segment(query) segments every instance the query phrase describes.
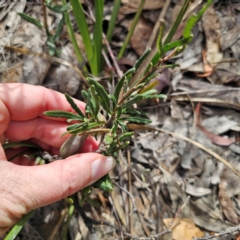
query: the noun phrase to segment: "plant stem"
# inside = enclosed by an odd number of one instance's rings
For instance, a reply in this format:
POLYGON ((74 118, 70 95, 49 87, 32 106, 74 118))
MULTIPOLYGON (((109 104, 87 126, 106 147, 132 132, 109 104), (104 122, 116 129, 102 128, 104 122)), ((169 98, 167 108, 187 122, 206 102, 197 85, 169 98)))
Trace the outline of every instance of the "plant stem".
POLYGON ((132 36, 134 32, 136 26, 140 17, 142 10, 146 0, 141 0, 140 6, 139 7, 135 16, 132 24, 125 40, 121 49, 120 50, 119 54, 118 55, 118 59, 120 59, 123 55, 132 36))
MULTIPOLYGON (((66 23, 69 36, 70 39, 73 45, 74 51, 76 55, 79 62, 80 63, 84 62, 83 61, 83 58, 81 52, 77 43, 73 29, 71 23, 69 15, 70 14, 66 11, 64 14, 65 21, 66 23)), ((62 0, 64 6, 65 4, 66 6, 66 0, 62 0)))
POLYGON ((47 34, 48 36, 49 32, 47 21, 46 7, 44 1, 44 0, 41 1, 42 5, 42 8, 44 20, 44 27, 47 34))
POLYGON ((5 240, 14 240, 18 234, 21 230, 24 225, 28 220, 34 211, 32 211, 28 213, 23 216, 22 217, 12 229, 4 239, 5 240))
POLYGON ((121 0, 115 0, 114 3, 114 4, 111 17, 108 28, 107 34, 107 38, 108 42, 110 42, 114 31, 115 25, 117 18, 118 14, 121 4, 121 0))
POLYGON ((125 100, 135 91, 138 89, 136 87, 143 82, 145 81, 148 76, 159 68, 159 66, 168 60, 172 57, 177 53, 178 49, 175 49, 174 51, 164 58, 159 61, 154 67, 149 68, 149 69, 139 80, 134 83, 131 87, 120 100, 118 104, 118 105, 122 105, 125 100))
POLYGON ((185 1, 178 15, 177 16, 177 17, 172 26, 164 42, 164 46, 165 45, 171 42, 171 41, 179 26, 189 6, 191 0, 185 0, 185 1))

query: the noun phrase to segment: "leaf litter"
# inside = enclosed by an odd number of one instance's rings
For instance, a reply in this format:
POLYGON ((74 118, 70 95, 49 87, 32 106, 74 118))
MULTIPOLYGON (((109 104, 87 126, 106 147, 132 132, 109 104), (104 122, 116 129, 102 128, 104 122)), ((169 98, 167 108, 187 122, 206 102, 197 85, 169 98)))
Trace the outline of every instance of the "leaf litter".
MULTIPOLYGON (((82 211, 72 217, 69 230, 69 239, 90 239, 92 230, 96 233, 97 239, 121 239, 121 234, 129 238, 135 236, 149 238, 165 231, 165 236, 161 239, 187 239, 207 237, 214 232, 221 232, 240 223, 240 179, 214 155, 206 152, 205 147, 222 158, 231 166, 240 171, 239 161, 240 157, 239 131, 240 125, 240 74, 239 70, 240 44, 239 36, 240 22, 240 10, 239 3, 222 1, 210 8, 195 28, 193 40, 181 55, 172 59, 172 63, 180 64, 180 68, 163 70, 157 79, 159 83, 156 87, 159 93, 167 94, 168 100, 158 103, 153 100, 137 106, 147 113, 152 121, 151 127, 164 131, 137 130, 132 139, 132 146, 125 152, 119 154, 120 163, 111 175, 116 183, 111 199, 97 190, 93 195, 99 205, 94 207, 87 203, 84 207, 85 216, 82 211), (196 145, 183 139, 188 139, 200 143, 196 145), (86 218, 91 222, 86 228, 86 218)), ((34 54, 29 55, 3 50, 1 54, 0 77, 1 82, 23 82, 39 85, 65 92, 72 96, 78 96, 79 89, 84 87, 83 81, 75 71, 54 63, 34 54)), ((0 46, 15 46, 30 49, 35 52, 46 53, 45 44, 46 39, 42 31, 20 19, 14 12, 25 11, 42 20, 40 5, 23 1, 19 4, 10 4, 0 5, 0 46)), ((62 201, 37 210, 17 239, 58 239, 66 214, 66 204, 62 201)), ((165 5, 165 1, 152 1, 146 1, 143 13, 133 36, 127 53, 121 61, 120 67, 125 68, 136 61, 137 57, 143 53, 152 30, 165 5)), ((113 40, 110 45, 117 56, 115 49, 122 45, 140 1, 123 0, 113 40)), ((62 48, 62 59, 72 64, 78 65, 72 47, 63 36, 61 40, 62 48)), ((174 18, 180 3, 173 0, 164 15, 167 30, 174 18)), ((50 28, 59 21, 58 15, 51 12, 47 15, 50 28)), ((190 7, 193 12, 202 4, 194 1, 190 7)), ((181 24, 174 38, 181 38, 181 24)), ((234 237, 234 233, 227 233, 226 237, 234 237)), ((155 237, 160 239, 160 234, 155 237)))

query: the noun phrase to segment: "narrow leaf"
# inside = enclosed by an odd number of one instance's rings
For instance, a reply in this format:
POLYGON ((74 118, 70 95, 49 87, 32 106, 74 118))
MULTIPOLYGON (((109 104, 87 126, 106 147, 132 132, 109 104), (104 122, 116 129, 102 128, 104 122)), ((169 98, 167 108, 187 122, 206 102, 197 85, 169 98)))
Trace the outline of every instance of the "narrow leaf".
POLYGON ((95 72, 93 72, 94 75, 98 75, 101 71, 102 65, 102 39, 103 21, 103 16, 104 0, 96 0, 94 1, 95 5, 95 13, 96 21, 94 26, 93 43, 93 56, 92 61, 94 66, 95 72))
POLYGON ((118 119, 121 121, 125 121, 141 124, 146 124, 151 123, 151 120, 143 118, 135 117, 127 117, 126 118, 122 118, 118 119))
POLYGON ((123 111, 123 115, 124 114, 134 115, 147 117, 147 114, 144 112, 139 110, 131 109, 124 109, 123 111))
POLYGON ((119 120, 117 120, 117 122, 120 126, 121 127, 123 132, 128 132, 128 129, 126 125, 123 121, 119 120))
POLYGON ((49 117, 62 118, 73 119, 82 121, 84 117, 84 116, 82 117, 77 115, 77 114, 65 111, 59 110, 53 110, 51 111, 47 111, 43 113, 45 115, 49 117))
POLYGON ((84 90, 81 91, 81 92, 83 99, 84 97, 85 102, 87 102, 88 96, 88 92, 84 90))
POLYGON ((40 28, 44 27, 43 26, 37 19, 33 18, 28 15, 27 14, 18 12, 17 14, 22 18, 27 21, 31 23, 40 28))
POLYGON ((134 32, 136 26, 138 22, 140 17, 146 0, 141 0, 138 9, 137 7, 137 12, 134 18, 130 28, 127 35, 121 48, 118 55, 118 59, 120 59, 124 54, 125 50, 127 47, 128 43, 129 43, 132 36, 134 32))
POLYGON ((195 15, 190 16, 186 23, 185 27, 183 31, 183 36, 184 38, 188 38, 191 37, 191 33, 193 28, 197 23, 200 19, 209 6, 211 5, 213 0, 207 0, 207 2, 197 14, 195 15))
POLYGON ((95 93, 95 89, 94 85, 91 85, 88 91, 89 97, 89 103, 88 103, 96 119, 97 119, 98 114, 100 107, 97 97, 95 93))
POLYGON ((187 37, 189 38, 185 38, 178 40, 175 41, 165 45, 163 48, 163 54, 164 54, 169 51, 177 47, 182 46, 187 44, 192 40, 192 36, 187 37))
POLYGON ((24 225, 28 220, 34 211, 30 211, 30 212, 24 215, 11 230, 8 234, 4 239, 5 240, 14 240, 17 236, 19 232, 20 232, 24 225))
POLYGON ((91 69, 92 71, 92 62, 91 60, 93 56, 92 42, 90 38, 90 32, 89 32, 87 23, 85 15, 81 4, 80 1, 72 0, 70 0, 74 14, 78 27, 82 37, 87 55, 91 69))
POLYGON ((124 75, 119 81, 116 86, 114 93, 114 96, 117 102, 118 102, 119 97, 120 93, 125 81, 126 77, 124 75))
POLYGON ((122 113, 122 107, 119 106, 117 110, 117 119, 121 117, 122 113))
POLYGON ((114 4, 111 17, 109 22, 107 34, 107 38, 108 42, 111 42, 111 40, 115 27, 116 24, 115 24, 117 20, 118 14, 121 4, 121 0, 115 0, 114 3, 114 4))
POLYGON ((143 54, 136 62, 134 66, 135 69, 137 70, 141 65, 146 58, 149 54, 151 52, 151 48, 150 48, 146 50, 143 54))
POLYGON ((70 8, 71 7, 67 5, 61 6, 63 5, 57 5, 53 6, 47 5, 47 8, 53 12, 58 13, 63 13, 69 10, 70 8))
MULTIPOLYGON (((77 42, 73 28, 69 15, 68 11, 67 11, 63 14, 65 19, 65 20, 69 36, 70 39, 73 45, 74 51, 76 55, 79 62, 80 63, 82 64, 83 60, 82 54, 77 42)), ((66 4, 66 0, 63 0, 63 3, 66 4)), ((85 70, 85 68, 87 67, 83 66, 83 70, 85 70)))
POLYGON ((159 32, 157 40, 157 44, 158 50, 160 57, 161 58, 162 57, 164 53, 163 52, 163 46, 162 42, 164 30, 164 23, 161 19, 160 25, 159 32))
POLYGON ((125 103, 122 107, 125 108, 127 108, 133 105, 134 104, 139 102, 143 100, 144 99, 153 98, 152 95, 152 94, 157 92, 157 90, 156 89, 152 89, 150 90, 149 90, 141 94, 137 94, 135 95, 126 102, 125 103))
POLYGON ((95 187, 97 187, 107 192, 111 192, 113 189, 113 184, 108 174, 106 175, 92 185, 95 187))
POLYGON ((22 147, 26 146, 25 147, 35 148, 39 148, 41 147, 37 145, 32 143, 26 142, 9 142, 11 143, 2 144, 3 149, 6 149, 14 147, 22 147))
POLYGON ((59 41, 63 28, 65 22, 64 17, 63 15, 57 26, 56 32, 54 36, 54 41, 59 41))
POLYGON ((124 141, 128 140, 134 133, 135 132, 127 132, 119 136, 118 140, 121 142, 124 141))
POLYGON ((74 101, 72 97, 71 97, 66 93, 65 92, 65 96, 67 100, 73 109, 77 112, 80 117, 84 118, 86 116, 84 114, 77 105, 74 101))
POLYGON ((88 122, 85 122, 81 124, 74 124, 67 127, 67 131, 72 134, 79 133, 85 130, 86 130, 87 126, 88 126, 88 122))
POLYGON ((117 105, 117 101, 114 95, 110 94, 108 94, 109 99, 113 100, 111 102, 111 107, 112 111, 114 111, 117 105))
POLYGON ((192 0, 185 0, 179 13, 177 16, 177 17, 174 22, 166 38, 163 45, 165 45, 171 42, 171 41, 179 26, 188 8, 191 1, 192 0))
POLYGON ((98 98, 101 103, 104 110, 108 113, 110 113, 111 112, 110 107, 110 103, 107 92, 106 91, 103 86, 93 79, 91 78, 89 78, 87 79, 90 85, 94 85, 95 87, 95 89, 98 95, 98 98))

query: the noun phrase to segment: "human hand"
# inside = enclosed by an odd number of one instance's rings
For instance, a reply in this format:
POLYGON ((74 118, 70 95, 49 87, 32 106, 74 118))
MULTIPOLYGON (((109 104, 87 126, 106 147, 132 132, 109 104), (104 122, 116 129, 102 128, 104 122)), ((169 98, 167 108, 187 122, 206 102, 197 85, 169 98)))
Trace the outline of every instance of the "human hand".
MULTIPOLYGON (((23 157, 19 157, 12 162, 6 160, 20 151, 17 149, 9 149, 5 152, 0 144, 0 236, 1 236, 25 214, 34 209, 50 204, 68 196, 91 184, 109 172, 115 165, 115 160, 110 157, 106 157, 96 153, 87 153, 77 154, 68 158, 45 165, 37 166, 33 166, 32 160, 23 157)), ((0 137, 2 144, 6 137, 10 141, 18 141, 29 140, 39 145, 47 151, 53 154, 59 154, 59 149, 68 136, 61 137, 68 125, 65 120, 48 118, 43 115, 43 111, 56 110, 63 110, 71 112, 72 110, 65 98, 63 94, 41 87, 24 84, 13 83, 9 84, 0 84, 0 137)), ((97 147, 97 142, 92 138, 87 138, 81 152, 93 152, 97 147)), ((84 108, 84 103, 76 100, 77 105, 82 109, 84 108)))

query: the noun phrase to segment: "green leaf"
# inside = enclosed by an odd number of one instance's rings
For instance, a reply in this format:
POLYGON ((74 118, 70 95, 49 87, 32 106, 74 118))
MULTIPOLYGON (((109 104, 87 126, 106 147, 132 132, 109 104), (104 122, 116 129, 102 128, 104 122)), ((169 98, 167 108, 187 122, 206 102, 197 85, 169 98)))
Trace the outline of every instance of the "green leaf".
POLYGON ((128 132, 128 127, 127 129, 126 123, 120 120, 117 120, 117 122, 120 126, 121 127, 123 132, 128 132))
POLYGON ((113 100, 111 102, 111 107, 112 111, 114 111, 117 105, 117 101, 114 95, 110 94, 108 94, 109 99, 113 100))
POLYGON ((3 149, 6 149, 14 147, 26 147, 37 148, 41 148, 41 147, 35 144, 26 142, 12 142, 10 143, 2 144, 3 149))
POLYGON ((114 138, 117 134, 118 126, 118 122, 115 120, 114 120, 112 125, 111 132, 111 133, 113 136, 114 138))
POLYGON ((65 92, 65 96, 67 100, 71 106, 76 112, 76 114, 77 112, 79 116, 83 118, 85 117, 84 113, 83 113, 74 101, 72 97, 71 97, 66 93, 65 92))
MULTIPOLYGON (((135 95, 131 98, 126 103, 122 105, 123 108, 127 108, 133 105, 134 104, 139 102, 143 100, 143 99, 154 98, 152 94, 157 92, 157 90, 156 89, 153 89, 149 90, 141 94, 137 94, 135 95)), ((154 96, 156 96, 155 94, 154 96)))
POLYGON ((207 0, 207 4, 206 2, 205 4, 199 12, 195 15, 190 16, 185 25, 185 27, 183 31, 183 37, 185 38, 189 38, 191 37, 191 33, 193 28, 197 23, 200 19, 209 6, 211 5, 213 0, 207 0))
POLYGON ((86 131, 97 128, 97 127, 101 127, 105 122, 92 122, 88 124, 86 131))
POLYGON ((85 102, 87 102, 88 98, 88 92, 84 90, 81 91, 82 97, 83 97, 85 102))
POLYGON ((67 127, 67 131, 72 134, 78 133, 86 129, 88 124, 88 122, 83 122, 85 123, 77 124, 79 123, 73 124, 67 127))
POLYGON ((127 132, 123 134, 118 137, 118 139, 120 142, 128 140, 134 133, 135 132, 127 132))
POLYGON ((57 41, 59 41, 63 28, 65 21, 65 19, 63 15, 62 17, 58 24, 56 29, 56 33, 54 35, 54 39, 55 43, 57 41))
POLYGON ((19 232, 20 232, 24 225, 28 220, 34 211, 31 211, 23 216, 22 217, 15 225, 7 235, 4 239, 5 240, 14 240, 17 236, 19 232))
POLYGON ((112 36, 115 29, 116 22, 118 17, 118 13, 121 5, 121 0, 115 0, 114 3, 114 4, 111 17, 108 25, 107 38, 107 39, 110 44, 112 36))
POLYGON ((93 70, 93 74, 96 75, 100 73, 102 69, 101 70, 102 66, 102 40, 103 22, 103 16, 104 0, 96 0, 94 1, 95 17, 96 19, 94 27, 93 40, 93 57, 91 61, 92 61, 95 71, 95 73, 93 70))
POLYGON ((134 115, 147 117, 147 114, 144 112, 139 110, 131 109, 124 109, 122 113, 125 114, 127 114, 133 116, 134 115))
POLYGON ((124 76, 128 79, 126 80, 130 80, 130 79, 136 71, 136 68, 134 67, 130 69, 126 72, 125 73, 123 76, 124 76))
POLYGON ((85 48, 88 60, 89 60, 90 67, 94 76, 96 73, 97 75, 96 70, 93 65, 94 64, 92 61, 93 54, 92 41, 90 37, 90 32, 89 32, 87 23, 85 15, 81 4, 80 1, 72 0, 70 0, 75 18, 78 26, 78 28, 81 34, 85 48))
POLYGON ((171 29, 170 29, 166 38, 163 45, 165 45, 171 42, 171 41, 179 26, 182 21, 183 18, 188 8, 191 1, 192 0, 185 0, 179 13, 177 16, 177 17, 171 27, 171 29))
POLYGON ((126 79, 126 78, 124 75, 119 81, 116 86, 114 93, 114 96, 117 102, 118 102, 119 96, 122 88, 126 79))
POLYGON ((22 18, 27 21, 31 23, 40 28, 44 27, 43 26, 37 19, 33 18, 28 15, 27 14, 18 12, 17 14, 22 18))
MULTIPOLYGON (((83 65, 83 71, 85 71, 86 68, 85 63, 83 64, 83 59, 82 54, 76 39, 72 24, 69 16, 69 12, 67 11, 64 14, 63 13, 64 17, 66 24, 68 32, 69 37, 72 43, 73 47, 75 53, 79 63, 83 65)), ((66 0, 62 0, 63 4, 66 4, 66 0)))
POLYGON ((177 47, 186 45, 187 44, 192 40, 192 34, 190 37, 186 38, 185 38, 178 40, 175 41, 165 45, 163 48, 163 54, 164 54, 169 51, 177 47))
POLYGON ((81 124, 74 124, 68 127, 67 130, 69 133, 74 134, 83 132, 99 127, 100 127, 106 122, 94 122, 88 123, 90 122, 85 122, 81 124))
POLYGON ((143 118, 137 117, 124 117, 126 118, 122 118, 118 119, 121 121, 125 121, 141 124, 146 124, 151 123, 151 120, 143 118))
POLYGON ((134 95, 131 99, 130 97, 130 100, 126 101, 122 106, 123 108, 127 108, 133 105, 134 104, 139 102, 143 100, 144 98, 142 95, 138 94, 134 95))
POLYGON ((52 110, 50 111, 45 111, 43 114, 49 117, 62 118, 72 119, 81 121, 83 120, 84 116, 82 117, 74 113, 69 112, 61 110, 52 110))
POLYGON ((112 152, 118 152, 120 150, 125 149, 128 145, 129 147, 130 141, 125 141, 122 145, 118 146, 115 146, 112 150, 112 152))
POLYGON ((112 191, 114 186, 108 174, 106 175, 92 185, 95 187, 97 187, 107 192, 111 192, 112 191))
POLYGON ((159 32, 157 40, 157 44, 158 50, 160 57, 161 58, 162 57, 164 53, 163 52, 163 46, 162 42, 164 30, 164 22, 162 21, 161 20, 160 25, 159 32))
POLYGON ((89 95, 88 103, 87 103, 90 107, 94 115, 94 116, 96 120, 99 112, 100 106, 99 102, 95 93, 95 86, 93 85, 91 85, 88 91, 88 97, 89 95))
POLYGON ((67 5, 61 6, 63 5, 57 5, 53 6, 47 5, 47 8, 53 12, 58 13, 63 13, 69 10, 70 8, 71 7, 67 5))
POLYGON ((104 143, 108 145, 110 145, 113 141, 113 136, 110 134, 106 134, 104 138, 104 143))
POLYGON ((110 107, 110 103, 107 92, 106 91, 103 86, 93 79, 91 78, 89 78, 87 79, 90 85, 94 85, 95 87, 96 93, 97 91, 98 98, 103 108, 107 113, 111 113, 110 107))
POLYGON ((137 70, 141 65, 146 58, 149 54, 151 52, 151 48, 150 48, 146 50, 143 54, 136 62, 134 66, 135 69, 137 70))
POLYGON ((119 106, 117 110, 117 117, 116 115, 117 119, 120 118, 121 114, 122 116, 122 107, 119 106))
POLYGON ((135 29, 140 17, 146 0, 141 0, 139 6, 138 6, 136 14, 133 20, 127 35, 120 50, 117 58, 119 59, 123 56, 126 49, 134 32, 135 29))

